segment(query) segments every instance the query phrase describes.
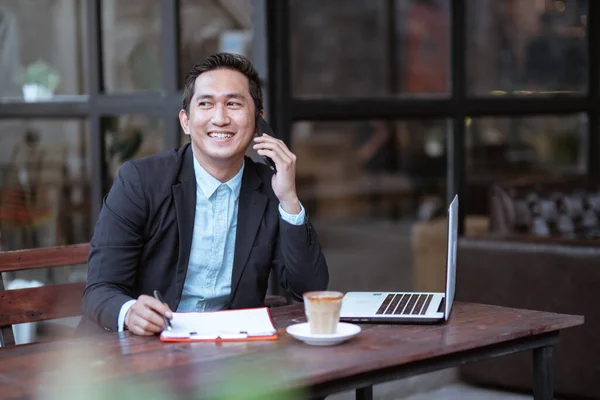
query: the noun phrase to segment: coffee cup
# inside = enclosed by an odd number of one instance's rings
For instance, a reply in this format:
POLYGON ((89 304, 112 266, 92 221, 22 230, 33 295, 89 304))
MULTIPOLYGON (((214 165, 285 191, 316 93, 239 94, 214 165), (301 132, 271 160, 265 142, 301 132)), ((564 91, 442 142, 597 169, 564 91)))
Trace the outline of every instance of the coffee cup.
POLYGON ((340 316, 340 311, 344 294, 336 291, 312 291, 304 293, 303 297, 304 299, 305 313, 308 321, 311 334, 335 334, 340 316))

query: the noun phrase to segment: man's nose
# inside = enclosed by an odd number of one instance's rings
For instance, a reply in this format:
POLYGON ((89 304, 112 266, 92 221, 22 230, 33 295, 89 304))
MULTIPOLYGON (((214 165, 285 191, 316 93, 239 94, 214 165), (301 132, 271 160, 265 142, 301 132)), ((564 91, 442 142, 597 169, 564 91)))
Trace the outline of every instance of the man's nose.
POLYGON ((229 119, 226 108, 222 106, 217 106, 212 116, 211 122, 215 125, 220 126, 226 125, 229 123, 229 119))

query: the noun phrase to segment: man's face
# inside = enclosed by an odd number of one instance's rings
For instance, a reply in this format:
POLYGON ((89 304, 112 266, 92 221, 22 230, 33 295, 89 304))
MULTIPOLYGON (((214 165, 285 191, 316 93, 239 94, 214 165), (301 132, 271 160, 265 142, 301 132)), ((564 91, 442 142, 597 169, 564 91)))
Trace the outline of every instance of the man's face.
POLYGON ((219 69, 203 73, 196 78, 194 94, 190 102, 190 107, 188 115, 182 110, 180 114, 180 120, 185 133, 190 135, 195 155, 201 163, 208 163, 214 166, 221 166, 225 167, 240 163, 251 140, 254 135, 255 127, 255 108, 253 100, 249 92, 249 85, 248 78, 238 71, 227 69, 219 69))

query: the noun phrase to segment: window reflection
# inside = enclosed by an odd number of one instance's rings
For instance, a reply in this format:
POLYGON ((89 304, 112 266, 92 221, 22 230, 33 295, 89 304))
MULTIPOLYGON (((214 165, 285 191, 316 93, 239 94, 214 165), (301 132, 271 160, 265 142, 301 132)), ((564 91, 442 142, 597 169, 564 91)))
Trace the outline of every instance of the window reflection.
POLYGON ((376 97, 394 95, 446 94, 448 90, 449 74, 449 32, 450 2, 446 0, 421 1, 417 0, 340 0, 333 2, 325 2, 317 0, 294 0, 290 2, 292 87, 295 97, 376 97))
POLYGON ((86 122, 77 120, 5 120, 0 123, 0 248, 6 250, 63 245, 89 241, 90 190, 89 143, 89 134, 86 122))
POLYGON ((108 191, 124 162, 133 159, 147 156, 161 152, 164 148, 164 121, 161 119, 149 117, 141 115, 128 115, 117 117, 108 117, 103 119, 106 164, 108 168, 106 191, 108 191))
POLYGON ((160 6, 158 0, 132 0, 126 1, 102 0, 102 45, 104 68, 103 68, 105 88, 107 92, 159 91, 162 89, 162 70, 160 40, 161 31, 160 6))
POLYGON ((479 118, 467 120, 467 145, 468 149, 467 168, 470 173, 514 174, 533 173, 557 174, 564 173, 585 173, 587 118, 584 113, 565 117, 559 116, 512 118, 479 118))
POLYGON ((251 59, 252 27, 251 23, 252 5, 251 0, 235 0, 209 1, 181 0, 180 5, 180 88, 183 88, 183 81, 190 69, 196 62, 212 53, 221 52, 230 52, 244 55, 251 59))
POLYGON ((83 44, 85 31, 84 19, 86 2, 66 0, 39 0, 33 1, 11 0, 0 0, 0 98, 30 101, 40 101, 57 100, 64 96, 84 93, 83 61, 87 50, 83 44))
POLYGON ((588 60, 586 36, 588 0, 540 1, 531 0, 509 1, 481 0, 467 0, 467 80, 470 93, 478 95, 529 94, 575 93, 584 91, 588 82, 588 60))
POLYGON ((484 118, 466 119, 466 135, 467 157, 466 162, 469 193, 467 212, 473 214, 487 214, 487 203, 488 189, 492 184, 516 178, 585 174, 587 158, 587 118, 584 113, 567 116, 554 116, 515 118, 484 118))
POLYGON ((379 96, 385 95, 388 89, 386 79, 386 59, 385 2, 381 0, 368 0, 329 2, 314 0, 296 0, 290 2, 292 77, 292 86, 295 96, 318 97, 379 96))
POLYGON ((401 64, 395 67, 399 76, 396 90, 403 94, 445 94, 449 92, 450 52, 450 2, 446 0, 422 1, 414 1, 395 0, 396 28, 396 56, 401 64))
POLYGON ((326 220, 351 221, 380 220, 395 221, 403 219, 430 218, 425 210, 445 201, 446 169, 446 139, 447 125, 445 121, 434 120, 430 121, 374 121, 352 122, 302 122, 295 124, 292 136, 292 148, 298 159, 297 176, 301 201, 306 202, 314 218, 326 220))
POLYGON ((445 120, 419 121, 302 122, 294 124, 292 135, 292 150, 297 156, 297 186, 299 197, 314 223, 327 258, 330 274, 330 288, 337 290, 410 290, 416 287, 420 290, 437 289, 443 284, 443 275, 431 270, 430 265, 444 265, 445 232, 446 141, 449 126, 445 120), (360 267, 348 269, 349 265, 360 267))

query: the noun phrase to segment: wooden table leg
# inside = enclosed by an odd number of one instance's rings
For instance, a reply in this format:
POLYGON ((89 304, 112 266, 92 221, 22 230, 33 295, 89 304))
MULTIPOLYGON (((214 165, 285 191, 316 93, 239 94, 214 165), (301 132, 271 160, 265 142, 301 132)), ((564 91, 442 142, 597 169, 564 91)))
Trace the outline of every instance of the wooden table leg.
POLYGON ((374 386, 370 385, 368 386, 356 389, 356 400, 373 400, 373 387, 374 386))
POLYGON ((533 384, 534 400, 553 400, 554 391, 553 372, 553 346, 550 345, 534 349, 533 354, 534 380, 533 384))

